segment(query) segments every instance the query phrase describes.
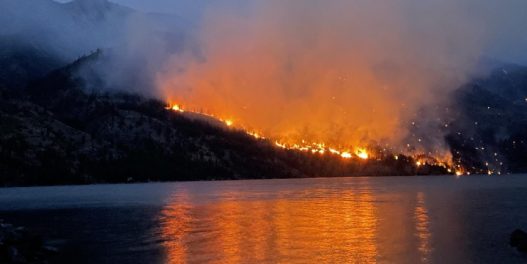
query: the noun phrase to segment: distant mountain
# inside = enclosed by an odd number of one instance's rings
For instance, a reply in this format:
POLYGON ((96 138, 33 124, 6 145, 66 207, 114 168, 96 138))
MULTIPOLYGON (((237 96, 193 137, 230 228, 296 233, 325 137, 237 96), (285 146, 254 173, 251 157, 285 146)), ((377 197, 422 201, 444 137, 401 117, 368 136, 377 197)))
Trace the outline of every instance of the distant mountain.
POLYGON ((30 80, 43 76, 52 70, 62 66, 67 63, 65 60, 31 42, 21 42, 16 39, 9 36, 0 36, 0 88, 16 88, 25 87, 30 80))
POLYGON ((104 0, 77 0, 66 3, 59 3, 52 0, 0 0, 0 60, 0 86, 9 87, 13 86, 17 87, 25 85, 31 78, 40 77, 46 73, 97 49, 103 49, 113 53, 112 64, 105 65, 109 68, 115 68, 115 64, 120 64, 121 72, 116 72, 115 76, 124 75, 131 76, 153 74, 144 65, 162 65, 161 61, 171 54, 182 51, 190 44, 193 25, 175 16, 164 14, 144 13, 104 0), (19 76, 8 80, 6 76, 19 76))
POLYGON ((69 11, 73 15, 82 17, 85 21, 98 22, 110 19, 116 19, 108 16, 116 16, 118 20, 134 11, 134 10, 111 2, 107 0, 75 0, 61 5, 59 5, 63 8, 69 11))
POLYGON ((35 46, 71 60, 97 48, 104 48, 116 45, 113 41, 122 39, 120 35, 124 34, 127 24, 127 18, 135 12, 131 9, 102 0, 78 0, 63 4, 50 0, 0 0, 0 35, 15 38, 22 44, 31 43, 35 46))

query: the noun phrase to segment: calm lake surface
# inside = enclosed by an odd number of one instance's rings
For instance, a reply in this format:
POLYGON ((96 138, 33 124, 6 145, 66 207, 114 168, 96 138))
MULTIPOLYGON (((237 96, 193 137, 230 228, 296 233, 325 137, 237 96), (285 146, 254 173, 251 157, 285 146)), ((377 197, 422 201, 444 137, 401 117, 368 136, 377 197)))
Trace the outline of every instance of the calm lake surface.
POLYGON ((306 179, 138 184, 21 188, 0 188, 0 218, 43 235, 62 250, 54 262, 60 263, 316 263, 527 263, 527 256, 518 253, 508 245, 509 234, 517 228, 527 229, 527 175, 507 176, 476 176, 456 178, 451 176, 306 179))

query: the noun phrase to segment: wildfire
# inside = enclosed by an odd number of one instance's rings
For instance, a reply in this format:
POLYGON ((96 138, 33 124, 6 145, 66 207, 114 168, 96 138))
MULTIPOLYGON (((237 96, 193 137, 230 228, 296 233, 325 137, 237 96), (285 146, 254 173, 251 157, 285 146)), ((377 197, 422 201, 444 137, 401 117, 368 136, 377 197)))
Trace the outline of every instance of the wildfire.
POLYGON ((224 120, 224 123, 229 127, 233 126, 234 122, 233 124, 233 121, 228 119, 229 120, 224 120))
POLYGON ((184 111, 180 105, 176 104, 172 105, 170 105, 166 107, 167 110, 171 110, 183 113, 184 111))
MULTIPOLYGON (((349 151, 349 148, 343 148, 339 149, 338 147, 328 146, 324 143, 316 142, 309 142, 305 140, 296 143, 294 142, 277 139, 274 140, 274 145, 279 148, 289 150, 295 150, 303 152, 321 155, 334 155, 342 158, 343 159, 350 159, 356 157, 362 160, 367 160, 372 158, 372 154, 367 148, 361 147, 356 147, 354 151, 349 151)), ((256 139, 262 139, 269 140, 262 133, 246 128, 238 124, 235 126, 233 119, 226 119, 210 114, 193 111, 186 109, 184 110, 182 106, 178 104, 171 104, 165 108, 175 112, 196 114, 212 118, 221 122, 230 128, 235 128, 256 139)), ((420 167, 426 165, 440 166, 446 169, 450 173, 452 173, 458 176, 464 175, 469 173, 464 171, 458 164, 455 168, 447 162, 441 162, 429 157, 416 156, 415 166, 420 167)), ((393 157, 395 160, 399 160, 400 156, 395 154, 393 157)), ((489 171, 489 175, 494 172, 489 171)))
POLYGON ((276 140, 275 145, 280 148, 286 149, 288 147, 286 145, 281 143, 277 141, 276 140))
POLYGON ((360 158, 365 160, 369 158, 369 155, 366 149, 362 148, 360 148, 356 150, 355 154, 360 158))
POLYGON ((352 158, 352 157, 351 153, 347 152, 343 152, 340 154, 342 158, 346 158, 347 159, 352 158))
POLYGON ((265 139, 265 137, 263 137, 260 133, 251 131, 246 131, 247 134, 255 138, 256 139, 265 139))
MULTIPOLYGON (((323 143, 309 143, 304 140, 299 144, 298 143, 292 144, 288 144, 277 140, 274 145, 283 149, 296 150, 304 152, 310 152, 314 154, 318 154, 322 155, 327 154, 339 156, 344 159, 353 159, 353 153, 346 150, 339 150, 335 148, 328 147, 323 143)), ((370 158, 370 154, 368 152, 365 148, 358 148, 354 154, 361 159, 366 160, 370 158)), ((256 138, 263 138, 258 134, 254 135, 254 134, 250 132, 245 132, 248 134, 256 138)))

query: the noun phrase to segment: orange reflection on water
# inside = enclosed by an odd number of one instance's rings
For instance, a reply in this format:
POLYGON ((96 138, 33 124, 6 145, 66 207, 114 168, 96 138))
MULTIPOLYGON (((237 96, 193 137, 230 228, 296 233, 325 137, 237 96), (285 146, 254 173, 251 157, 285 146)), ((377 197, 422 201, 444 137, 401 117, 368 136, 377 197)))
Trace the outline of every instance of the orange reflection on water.
POLYGON ((420 253, 421 257, 421 262, 426 263, 430 262, 431 246, 431 241, 430 222, 427 209, 425 203, 425 198, 424 193, 420 192, 417 195, 417 203, 415 209, 414 215, 416 223, 416 235, 419 241, 418 249, 420 253))
POLYGON ((162 224, 162 228, 161 237, 163 241, 163 245, 166 249, 167 253, 167 262, 172 263, 186 263, 187 249, 187 242, 185 240, 190 229, 191 220, 190 211, 191 207, 188 201, 188 196, 186 192, 182 191, 176 196, 172 200, 166 207, 164 207, 160 215, 160 221, 162 224))
POLYGON ((179 194, 162 210, 161 231, 167 253, 167 263, 194 263, 201 262, 226 263, 302 263, 308 262, 335 263, 351 262, 366 263, 375 262, 378 254, 377 241, 377 210, 373 202, 372 194, 363 190, 356 191, 346 190, 333 193, 327 189, 311 189, 309 197, 302 197, 302 193, 293 194, 277 193, 270 197, 252 198, 245 192, 231 192, 219 195, 219 198, 200 203, 194 203, 191 208, 184 195, 179 194))

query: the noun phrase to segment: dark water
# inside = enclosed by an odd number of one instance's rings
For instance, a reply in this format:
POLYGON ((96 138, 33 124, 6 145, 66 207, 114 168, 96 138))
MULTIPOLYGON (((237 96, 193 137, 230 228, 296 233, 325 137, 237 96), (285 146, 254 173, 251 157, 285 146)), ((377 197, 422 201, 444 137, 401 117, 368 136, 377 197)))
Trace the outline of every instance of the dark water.
POLYGON ((37 188, 16 188, 0 189, 0 218, 43 234, 61 249, 61 253, 54 261, 58 263, 373 263, 526 263, 527 257, 508 247, 508 235, 517 227, 527 228, 527 175, 510 176, 438 177, 403 177, 312 179, 114 185, 76 186, 37 188))

